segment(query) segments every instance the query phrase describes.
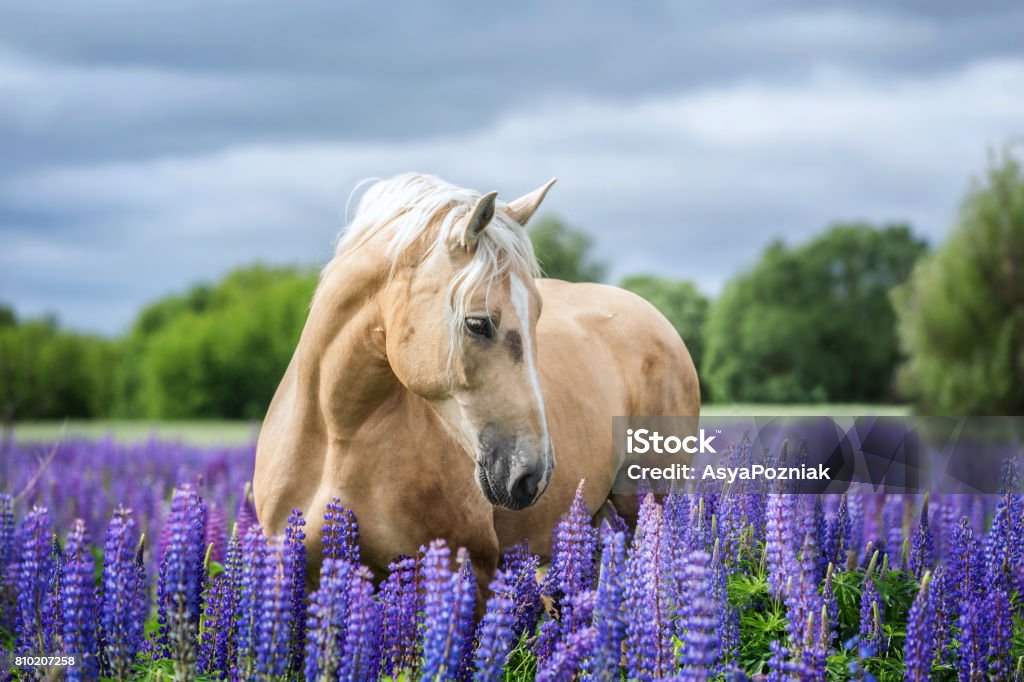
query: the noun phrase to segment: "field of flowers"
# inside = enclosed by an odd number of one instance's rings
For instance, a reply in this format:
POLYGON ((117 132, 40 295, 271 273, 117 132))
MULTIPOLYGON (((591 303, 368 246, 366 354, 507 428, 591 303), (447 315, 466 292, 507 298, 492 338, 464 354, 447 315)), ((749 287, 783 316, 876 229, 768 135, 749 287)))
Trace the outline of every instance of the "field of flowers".
MULTIPOLYGON (((510 548, 480 605, 469 556, 436 540, 414 556, 398 558, 379 584, 359 562, 358 519, 339 505, 332 505, 325 520, 325 557, 317 590, 307 594, 302 515, 294 512, 284 537, 264 537, 245 489, 252 472, 253 448, 195 448, 154 440, 133 446, 103 440, 14 447, 0 462, 0 678, 92 679, 373 680, 381 678, 447 680, 744 680, 1021 680, 1024 631, 1019 596, 1024 580, 1024 500, 1019 496, 804 495, 775 493, 752 486, 644 496, 635 533, 614 516, 595 528, 579 496, 555 530, 556 552, 545 571, 523 545, 510 548), (79 665, 65 671, 14 667, 15 654, 81 654, 79 665)), ((1008 464, 1003 476, 1008 489, 1016 489, 1018 470, 1008 464)), ((734 465, 750 455, 742 445, 727 455, 734 465)))

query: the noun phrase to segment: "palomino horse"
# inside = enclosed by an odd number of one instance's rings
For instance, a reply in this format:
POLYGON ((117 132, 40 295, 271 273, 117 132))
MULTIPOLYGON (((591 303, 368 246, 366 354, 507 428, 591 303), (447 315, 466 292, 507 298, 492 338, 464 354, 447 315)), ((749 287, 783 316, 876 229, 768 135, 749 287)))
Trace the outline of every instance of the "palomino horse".
POLYGON ((503 548, 526 539, 535 553, 549 555, 552 529, 568 507, 580 480, 586 478, 585 497, 590 510, 599 510, 608 498, 622 458, 612 448, 613 415, 698 415, 699 385, 689 353, 671 324, 647 301, 616 287, 538 279, 538 266, 525 226, 554 181, 508 205, 429 176, 408 174, 374 184, 362 197, 355 216, 324 271, 297 348, 267 413, 258 442, 254 486, 257 514, 268 533, 281 533, 292 508, 304 511, 310 564, 315 568, 321 556, 320 534, 325 507, 335 496, 358 517, 363 560, 379 575, 396 555, 411 553, 438 536, 469 550, 481 583, 493 573, 503 548))

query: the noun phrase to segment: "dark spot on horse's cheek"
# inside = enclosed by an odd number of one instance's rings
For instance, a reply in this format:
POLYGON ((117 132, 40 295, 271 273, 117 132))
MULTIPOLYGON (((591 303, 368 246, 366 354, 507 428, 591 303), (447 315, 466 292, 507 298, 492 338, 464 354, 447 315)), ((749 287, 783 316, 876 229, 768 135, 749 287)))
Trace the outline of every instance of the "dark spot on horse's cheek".
POLYGON ((518 331, 514 330, 510 330, 505 334, 504 344, 508 351, 514 362, 518 363, 522 361, 523 353, 523 346, 522 339, 518 331))

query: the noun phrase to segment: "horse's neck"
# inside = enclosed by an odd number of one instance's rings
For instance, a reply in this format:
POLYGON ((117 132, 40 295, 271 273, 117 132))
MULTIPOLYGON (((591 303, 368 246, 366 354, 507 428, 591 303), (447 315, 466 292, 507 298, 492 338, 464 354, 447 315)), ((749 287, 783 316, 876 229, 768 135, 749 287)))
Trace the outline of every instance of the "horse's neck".
POLYGON ((333 437, 343 437, 357 429, 382 405, 404 389, 389 367, 383 348, 383 325, 377 299, 385 282, 387 267, 379 264, 370 265, 372 259, 351 258, 343 262, 332 262, 325 271, 314 301, 297 350, 297 390, 308 405, 319 410, 328 421, 327 430, 333 437))

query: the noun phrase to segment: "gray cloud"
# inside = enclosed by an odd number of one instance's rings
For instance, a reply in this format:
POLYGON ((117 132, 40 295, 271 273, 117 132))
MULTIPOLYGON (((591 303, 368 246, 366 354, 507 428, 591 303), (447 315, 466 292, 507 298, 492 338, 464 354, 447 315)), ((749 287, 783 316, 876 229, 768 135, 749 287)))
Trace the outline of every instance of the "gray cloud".
POLYGON ((694 279, 711 293, 773 238, 803 239, 834 219, 908 220, 935 239, 947 228, 970 174, 984 169, 986 150, 1021 132, 1024 104, 1024 55, 1013 27, 1024 25, 1024 10, 1015 3, 902 3, 765 4, 746 0, 697 8, 679 3, 610 6, 597 14, 588 3, 445 10, 407 1, 382 14, 323 5, 260 6, 236 4, 45 3, 8 12, 0 30, 0 198, 0 296, 29 314, 53 309, 71 325, 104 331, 122 329, 143 301, 256 258, 278 262, 324 262, 350 189, 363 177, 417 169, 511 198, 556 173, 562 179, 546 208, 593 232, 615 275, 650 269, 694 279))

